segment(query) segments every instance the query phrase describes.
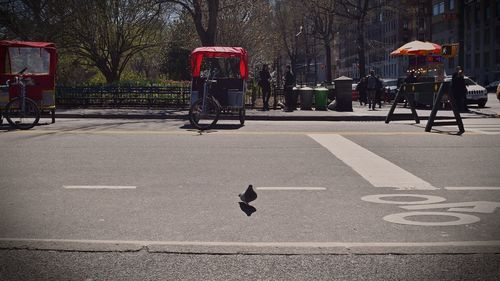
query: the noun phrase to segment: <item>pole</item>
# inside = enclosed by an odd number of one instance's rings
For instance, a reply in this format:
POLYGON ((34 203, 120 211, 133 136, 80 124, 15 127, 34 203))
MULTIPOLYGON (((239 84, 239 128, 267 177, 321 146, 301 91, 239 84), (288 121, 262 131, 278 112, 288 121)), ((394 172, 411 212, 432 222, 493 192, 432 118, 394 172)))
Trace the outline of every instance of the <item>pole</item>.
POLYGON ((459 60, 458 65, 465 69, 464 60, 465 62, 465 50, 464 46, 465 28, 465 0, 458 0, 457 2, 457 6, 458 28, 459 53, 458 56, 459 60))

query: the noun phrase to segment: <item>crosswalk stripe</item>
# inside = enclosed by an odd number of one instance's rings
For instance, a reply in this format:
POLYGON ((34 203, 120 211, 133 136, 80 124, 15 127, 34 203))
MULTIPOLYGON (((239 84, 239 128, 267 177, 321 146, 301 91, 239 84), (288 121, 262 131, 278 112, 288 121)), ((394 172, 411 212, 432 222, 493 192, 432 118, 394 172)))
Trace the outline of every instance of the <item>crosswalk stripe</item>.
POLYGON ((309 136, 331 152, 335 156, 349 166, 366 180, 376 187, 392 187, 404 190, 434 190, 438 189, 427 182, 414 175, 389 161, 362 147, 344 137, 337 134, 310 134, 309 136))

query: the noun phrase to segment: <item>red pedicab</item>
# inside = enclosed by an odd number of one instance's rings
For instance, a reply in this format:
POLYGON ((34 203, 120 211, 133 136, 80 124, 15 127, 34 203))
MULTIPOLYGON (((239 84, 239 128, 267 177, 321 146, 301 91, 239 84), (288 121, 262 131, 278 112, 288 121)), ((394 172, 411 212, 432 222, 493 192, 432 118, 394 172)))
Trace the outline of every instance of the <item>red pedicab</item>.
POLYGON ((240 47, 200 47, 192 51, 191 58, 192 76, 190 105, 189 116, 190 123, 195 127, 201 130, 205 130, 210 128, 217 123, 221 110, 225 112, 238 112, 240 124, 243 125, 245 121, 245 103, 246 81, 248 77, 248 59, 246 50, 240 47))
POLYGON ((38 123, 40 116, 43 111, 50 111, 53 124, 55 121, 55 78, 57 57, 55 44, 46 42, 34 42, 12 41, 5 41, 0 41, 0 84, 5 86, 0 87, 0 123, 4 116, 11 125, 20 129, 30 129, 38 123))

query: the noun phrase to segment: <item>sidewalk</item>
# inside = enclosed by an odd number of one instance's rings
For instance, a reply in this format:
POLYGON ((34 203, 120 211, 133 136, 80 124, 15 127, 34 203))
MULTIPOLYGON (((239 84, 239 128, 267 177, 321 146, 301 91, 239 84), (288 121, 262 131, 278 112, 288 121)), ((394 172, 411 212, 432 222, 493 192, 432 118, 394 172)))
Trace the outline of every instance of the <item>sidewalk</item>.
MULTIPOLYGON (((353 112, 348 112, 305 110, 297 110, 293 112, 285 112, 281 110, 277 110, 263 111, 259 109, 246 109, 246 120, 293 121, 384 121, 392 105, 386 104, 374 111, 369 110, 367 106, 361 107, 358 102, 353 102, 353 112)), ((56 109, 56 118, 103 118, 126 119, 187 119, 188 110, 166 109, 119 109, 104 108, 100 109, 56 109)), ((496 98, 489 100, 486 107, 481 109, 474 106, 470 107, 470 113, 461 113, 462 118, 482 118, 486 117, 495 118, 500 118, 500 104, 496 98)), ((453 118, 453 112, 450 110, 440 110, 437 114, 437 119, 444 119, 453 118)), ((425 120, 429 118, 432 109, 428 108, 426 109, 417 109, 417 113, 420 119, 425 120)), ((411 113, 410 108, 405 108, 400 104, 395 108, 395 113, 411 113)), ((237 113, 231 114, 221 114, 221 119, 238 119, 237 113)))

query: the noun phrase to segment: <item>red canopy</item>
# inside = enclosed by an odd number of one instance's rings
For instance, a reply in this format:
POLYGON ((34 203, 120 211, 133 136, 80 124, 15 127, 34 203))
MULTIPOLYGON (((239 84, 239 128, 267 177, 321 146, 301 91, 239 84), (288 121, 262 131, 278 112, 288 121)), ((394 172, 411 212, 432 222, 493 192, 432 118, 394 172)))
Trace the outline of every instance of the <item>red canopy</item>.
MULTIPOLYGON (((18 74, 14 73, 11 73, 11 59, 9 55, 9 48, 30 48, 43 49, 50 55, 49 60, 48 73, 26 73, 23 75, 33 79, 34 83, 35 84, 27 88, 27 96, 38 102, 43 100, 47 97, 53 101, 54 99, 55 80, 57 60, 57 55, 55 43, 43 42, 32 42, 8 40, 0 40, 0 84, 4 84, 6 80, 10 80, 18 74)), ((9 97, 11 98, 19 95, 20 91, 19 87, 13 87, 9 88, 9 97)), ((50 102, 45 105, 54 106, 50 102)), ((28 60, 26 67, 30 66, 28 60)))
POLYGON ((0 46, 9 47, 24 47, 43 48, 54 48, 55 50, 55 45, 54 43, 44 42, 33 42, 21 41, 7 40, 4 40, 0 41, 0 46))
POLYGON ((192 51, 191 55, 191 59, 192 77, 200 77, 201 65, 203 57, 212 58, 240 58, 240 74, 243 79, 248 79, 248 58, 246 50, 240 47, 199 47, 192 51))

